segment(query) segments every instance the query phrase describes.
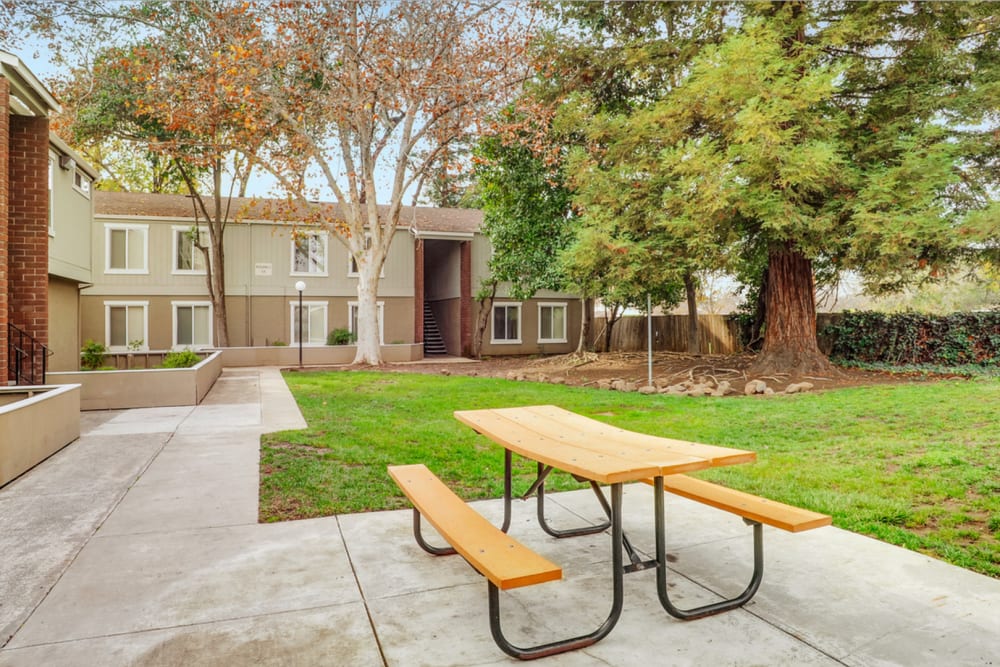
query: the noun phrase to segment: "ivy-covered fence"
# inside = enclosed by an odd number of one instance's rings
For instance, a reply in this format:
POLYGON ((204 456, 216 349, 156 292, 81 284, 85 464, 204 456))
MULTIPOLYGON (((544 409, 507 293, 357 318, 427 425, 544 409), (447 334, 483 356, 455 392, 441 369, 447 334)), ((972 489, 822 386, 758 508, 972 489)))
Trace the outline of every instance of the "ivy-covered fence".
POLYGON ((985 366, 1000 364, 1000 311, 959 313, 943 316, 908 313, 887 314, 878 312, 847 311, 821 330, 821 336, 832 342, 830 356, 835 359, 865 363, 955 365, 976 364, 985 366))

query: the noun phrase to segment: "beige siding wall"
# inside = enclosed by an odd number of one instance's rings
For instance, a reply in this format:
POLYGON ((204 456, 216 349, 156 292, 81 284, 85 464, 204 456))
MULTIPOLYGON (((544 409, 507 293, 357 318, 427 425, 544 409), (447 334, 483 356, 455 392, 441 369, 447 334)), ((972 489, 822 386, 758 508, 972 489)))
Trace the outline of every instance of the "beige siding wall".
POLYGON ((50 275, 49 280, 48 293, 50 317, 49 321, 48 344, 52 354, 48 362, 48 371, 78 371, 80 350, 82 343, 80 336, 80 300, 77 282, 63 279, 50 275))
POLYGON ((92 199, 74 186, 76 169, 62 169, 59 165, 59 154, 51 150, 49 157, 52 168, 51 217, 49 247, 49 273, 54 275, 84 283, 91 282, 92 255, 91 251, 92 199))
POLYGON ((485 355, 536 354, 559 354, 573 352, 577 347, 580 331, 581 301, 575 298, 553 297, 546 296, 521 302, 498 297, 494 304, 520 304, 520 343, 494 342, 493 337, 493 317, 491 313, 483 339, 482 352, 485 355), (565 325, 566 342, 538 342, 539 334, 539 316, 541 304, 551 304, 566 305, 566 321, 565 325))

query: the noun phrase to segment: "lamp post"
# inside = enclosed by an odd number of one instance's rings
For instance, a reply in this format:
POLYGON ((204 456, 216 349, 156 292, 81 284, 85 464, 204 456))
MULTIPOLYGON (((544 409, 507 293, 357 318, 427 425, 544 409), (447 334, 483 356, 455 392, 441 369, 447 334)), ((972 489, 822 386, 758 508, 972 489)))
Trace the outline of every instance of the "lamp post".
POLYGON ((303 365, 303 334, 302 325, 303 303, 303 292, 306 286, 304 282, 300 280, 295 283, 295 288, 298 292, 299 297, 298 318, 298 336, 299 358, 299 368, 301 369, 303 365))

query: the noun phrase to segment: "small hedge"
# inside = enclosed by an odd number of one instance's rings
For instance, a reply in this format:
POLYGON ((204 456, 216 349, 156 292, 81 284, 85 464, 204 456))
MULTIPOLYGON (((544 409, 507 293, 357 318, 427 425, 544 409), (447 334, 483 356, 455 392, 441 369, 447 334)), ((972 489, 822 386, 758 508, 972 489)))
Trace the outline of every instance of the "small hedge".
POLYGON ((987 365, 1000 363, 1000 311, 950 314, 946 316, 928 315, 910 312, 893 314, 862 311, 846 311, 837 322, 825 328, 821 333, 833 340, 831 356, 835 360, 866 363, 956 365, 968 364, 987 365))

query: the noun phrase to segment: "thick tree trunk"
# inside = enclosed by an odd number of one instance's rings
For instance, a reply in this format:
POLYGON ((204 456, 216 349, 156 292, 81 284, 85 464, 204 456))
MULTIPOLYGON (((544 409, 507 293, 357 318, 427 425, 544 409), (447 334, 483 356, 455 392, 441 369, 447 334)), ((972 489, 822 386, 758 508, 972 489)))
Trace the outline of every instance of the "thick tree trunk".
POLYGON ((359 274, 357 291, 358 301, 356 355, 353 363, 361 365, 381 365, 382 361, 379 334, 377 296, 380 268, 380 262, 364 261, 358 261, 359 274))
POLYGON ((793 377, 808 375, 832 375, 838 373, 823 353, 819 350, 816 333, 815 289, 811 261, 789 243, 770 249, 768 263, 768 278, 765 290, 766 319, 763 345, 760 355, 748 371, 750 375, 788 374, 793 377))
POLYGON ((691 273, 686 273, 683 279, 686 295, 688 319, 688 341, 687 350, 689 354, 700 354, 699 328, 696 289, 694 278, 691 273))

